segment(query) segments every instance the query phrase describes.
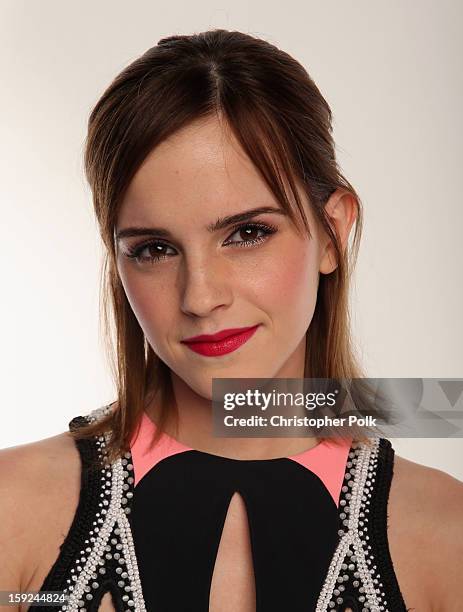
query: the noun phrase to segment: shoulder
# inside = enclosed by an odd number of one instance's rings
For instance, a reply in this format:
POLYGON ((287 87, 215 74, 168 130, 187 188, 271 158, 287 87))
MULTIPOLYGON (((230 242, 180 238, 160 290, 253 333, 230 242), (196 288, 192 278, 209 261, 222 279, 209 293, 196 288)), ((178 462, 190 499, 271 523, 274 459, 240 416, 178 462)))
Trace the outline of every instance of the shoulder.
POLYGON ((441 470, 416 463, 399 456, 395 455, 388 513, 392 523, 412 549, 410 551, 420 562, 431 599, 437 603, 439 609, 451 609, 457 600, 460 587, 461 559, 463 559, 463 482, 441 470))
POLYGON ((12 582, 19 581, 16 586, 26 586, 34 569, 34 563, 43 554, 46 539, 61 530, 65 530, 67 523, 72 516, 78 503, 81 477, 81 464, 79 452, 74 440, 67 431, 57 435, 36 441, 0 450, 0 551, 0 566, 7 568, 0 575, 1 584, 0 589, 9 588, 8 584, 3 585, 4 581, 12 582))
POLYGON ((45 485, 50 485, 61 476, 69 476, 69 470, 80 471, 80 464, 79 453, 74 440, 68 431, 57 435, 36 441, 7 448, 0 449, 0 484, 14 488, 17 492, 40 489, 45 485))
POLYGON ((400 495, 402 502, 407 503, 410 508, 424 519, 431 521, 437 529, 445 525, 441 519, 444 513, 448 519, 462 518, 463 508, 463 482, 445 472, 438 469, 420 464, 404 458, 396 454, 394 460, 394 466, 393 470, 394 476, 391 486, 391 494, 400 495), (436 515, 435 510, 440 510, 436 515))

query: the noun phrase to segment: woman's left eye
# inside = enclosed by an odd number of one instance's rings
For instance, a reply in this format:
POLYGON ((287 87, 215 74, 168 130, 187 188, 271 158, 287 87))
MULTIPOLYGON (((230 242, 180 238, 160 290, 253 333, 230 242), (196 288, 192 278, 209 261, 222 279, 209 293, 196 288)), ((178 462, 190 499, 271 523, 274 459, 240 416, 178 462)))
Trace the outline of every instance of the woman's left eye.
POLYGON ((273 226, 261 223, 247 223, 238 227, 232 235, 238 234, 245 237, 241 240, 237 241, 230 241, 230 238, 225 244, 235 244, 244 247, 248 247, 266 240, 269 235, 276 232, 277 228, 273 226), (263 232, 264 235, 254 237, 253 234, 260 232, 263 232))

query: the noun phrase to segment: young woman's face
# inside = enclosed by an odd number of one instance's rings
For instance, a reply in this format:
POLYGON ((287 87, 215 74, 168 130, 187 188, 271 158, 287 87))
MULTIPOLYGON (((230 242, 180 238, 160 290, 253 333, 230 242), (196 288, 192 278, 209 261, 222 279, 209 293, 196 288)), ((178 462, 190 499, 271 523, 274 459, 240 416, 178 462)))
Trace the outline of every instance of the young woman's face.
POLYGON ((262 378, 302 376, 305 353, 305 335, 312 318, 316 302, 319 273, 324 250, 305 196, 302 192, 313 238, 298 233, 258 173, 235 140, 223 131, 217 120, 207 119, 189 126, 155 148, 135 175, 124 198, 118 219, 116 235, 131 228, 146 228, 142 234, 118 238, 117 259, 120 278, 134 313, 153 350, 188 386, 203 397, 212 398, 212 378, 262 378), (212 334, 225 329, 257 326, 255 333, 235 350, 224 354, 210 356, 196 353, 181 340, 202 334, 212 334), (262 207, 271 207, 276 212, 263 212, 243 221, 211 231, 206 228, 220 219, 262 207))

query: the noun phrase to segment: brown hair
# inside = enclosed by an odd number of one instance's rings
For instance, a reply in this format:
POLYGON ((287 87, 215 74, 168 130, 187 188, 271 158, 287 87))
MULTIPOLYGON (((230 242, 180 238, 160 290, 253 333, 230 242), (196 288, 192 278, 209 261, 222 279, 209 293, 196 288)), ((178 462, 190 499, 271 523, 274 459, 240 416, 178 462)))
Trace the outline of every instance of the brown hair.
POLYGON ((111 461, 126 452, 148 399, 157 396, 161 407, 156 442, 165 424, 169 404, 174 404, 168 367, 157 356, 149 345, 128 301, 117 272, 114 233, 120 203, 134 174, 154 147, 194 120, 214 115, 223 118, 297 228, 302 223, 310 237, 310 230, 296 186, 302 184, 317 221, 327 233, 335 248, 337 267, 332 273, 320 276, 316 308, 306 336, 305 377, 328 378, 363 376, 351 343, 348 306, 349 278, 357 257, 362 224, 362 208, 360 199, 337 165, 332 134, 332 115, 330 107, 303 66, 285 52, 266 41, 241 32, 216 29, 192 35, 177 35, 164 38, 125 68, 106 89, 90 114, 85 152, 85 172, 93 194, 93 202, 101 236, 106 247, 102 270, 101 301, 105 340, 117 389, 117 399, 110 414, 72 433, 77 439, 109 432, 108 456, 111 461), (347 190, 354 198, 358 208, 352 246, 343 251, 323 205, 338 187, 347 190), (286 192, 286 185, 296 204, 296 210, 286 192))

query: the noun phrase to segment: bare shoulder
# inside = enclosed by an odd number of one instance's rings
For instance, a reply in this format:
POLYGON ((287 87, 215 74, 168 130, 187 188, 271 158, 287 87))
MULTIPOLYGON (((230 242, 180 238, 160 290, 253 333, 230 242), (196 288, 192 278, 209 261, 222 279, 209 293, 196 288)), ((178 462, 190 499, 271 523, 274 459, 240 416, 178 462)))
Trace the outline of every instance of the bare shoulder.
POLYGON ((7 487, 9 491, 18 495, 43 491, 44 487, 51 488, 56 479, 63 476, 67 478, 73 473, 80 473, 80 457, 74 440, 68 432, 64 432, 57 435, 36 441, 7 448, 0 449, 0 486, 7 487))
POLYGON ((0 449, 0 567, 4 568, 0 573, 0 591, 12 588, 24 590, 32 583, 41 559, 45 562, 52 561, 59 545, 61 536, 65 537, 77 506, 80 492, 81 466, 79 453, 74 440, 67 431, 54 436, 18 446, 0 449))
POLYGON ((441 519, 448 519, 451 523, 456 520, 456 527, 461 527, 461 521, 463 509, 463 482, 449 474, 436 468, 423 465, 404 458, 396 454, 394 461, 394 477, 391 486, 391 494, 400 494, 401 500, 408 505, 409 510, 427 520, 438 529, 446 522, 441 519))
POLYGON ((410 561, 414 558, 415 564, 420 566, 422 585, 426 585, 429 598, 434 604, 433 610, 445 611, 454 609, 459 596, 463 554, 463 482, 447 473, 435 468, 422 465, 399 456, 395 454, 394 467, 394 475, 392 480, 388 510, 389 527, 393 527, 396 541, 406 542, 409 549, 404 555, 410 554, 410 561))
POLYGON ((438 501, 441 496, 446 496, 449 502, 461 493, 463 486, 463 482, 449 474, 436 468, 417 463, 395 454, 394 465, 395 487, 403 487, 411 492, 415 495, 421 493, 428 499, 429 503, 438 501))

